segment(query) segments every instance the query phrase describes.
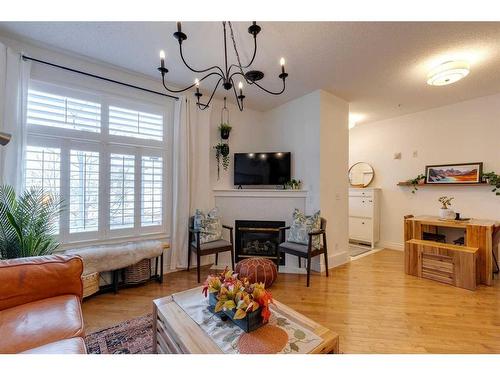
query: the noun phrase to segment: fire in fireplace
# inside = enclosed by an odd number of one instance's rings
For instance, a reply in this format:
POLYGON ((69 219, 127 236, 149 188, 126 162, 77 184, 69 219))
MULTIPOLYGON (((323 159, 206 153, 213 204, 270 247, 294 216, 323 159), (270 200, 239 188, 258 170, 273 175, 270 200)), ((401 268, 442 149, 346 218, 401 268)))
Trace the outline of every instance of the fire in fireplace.
POLYGON ((277 264, 284 265, 284 256, 281 260, 278 250, 278 246, 282 241, 280 234, 279 228, 285 226, 285 221, 266 221, 244 220, 235 220, 235 256, 237 262, 243 259, 251 257, 263 257, 271 259, 277 264))

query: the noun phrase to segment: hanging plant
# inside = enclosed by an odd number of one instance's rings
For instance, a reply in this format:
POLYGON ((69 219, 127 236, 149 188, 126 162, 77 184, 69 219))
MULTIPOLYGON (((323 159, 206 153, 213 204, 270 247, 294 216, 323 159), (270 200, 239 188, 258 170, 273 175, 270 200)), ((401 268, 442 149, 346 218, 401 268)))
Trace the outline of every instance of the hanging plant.
POLYGON ((232 127, 227 123, 221 123, 218 128, 220 132, 221 139, 225 140, 229 139, 229 137, 232 127))
POLYGON ((492 186, 493 186, 492 192, 493 192, 498 196, 500 196, 500 175, 498 175, 494 172, 489 172, 487 173, 483 173, 482 178, 482 180, 492 186))
POLYGON ((418 176, 413 179, 408 180, 407 183, 412 186, 412 193, 415 194, 418 189, 418 187, 417 186, 424 183, 426 176, 422 174, 419 174, 418 176))
POLYGON ((226 143, 221 142, 214 146, 214 148, 216 151, 217 170, 218 174, 218 179, 220 179, 220 168, 222 162, 223 171, 227 171, 227 170, 229 166, 230 159, 229 154, 230 152, 229 147, 230 146, 226 143))

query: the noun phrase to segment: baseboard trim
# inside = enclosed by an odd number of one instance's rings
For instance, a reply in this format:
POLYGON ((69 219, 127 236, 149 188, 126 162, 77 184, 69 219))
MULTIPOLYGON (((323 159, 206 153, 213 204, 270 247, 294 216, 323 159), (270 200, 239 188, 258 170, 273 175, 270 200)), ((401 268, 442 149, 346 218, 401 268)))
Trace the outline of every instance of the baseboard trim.
POLYGON ((396 250, 400 251, 404 251, 404 245, 405 244, 401 243, 386 241, 380 241, 377 243, 377 247, 383 247, 381 248, 396 250))

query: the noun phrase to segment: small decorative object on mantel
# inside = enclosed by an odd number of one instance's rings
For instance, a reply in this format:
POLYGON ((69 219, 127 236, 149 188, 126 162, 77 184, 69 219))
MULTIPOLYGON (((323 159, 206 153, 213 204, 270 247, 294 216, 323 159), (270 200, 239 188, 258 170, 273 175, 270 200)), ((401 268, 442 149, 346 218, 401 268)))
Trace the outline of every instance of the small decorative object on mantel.
POLYGON ((426 166, 426 184, 480 184, 481 179, 483 164, 482 162, 477 162, 473 163, 454 164, 440 165, 426 166))
POLYGON ((202 290, 205 296, 209 296, 209 304, 214 313, 223 314, 230 318, 232 321, 246 332, 250 332, 257 329, 267 323, 271 315, 269 304, 272 303, 272 296, 270 292, 266 290, 263 283, 256 283, 252 284, 245 278, 241 279, 234 273, 226 268, 225 271, 217 275, 209 275, 205 282, 202 290))
POLYGON ((493 186, 492 192, 493 192, 498 196, 500 196, 500 175, 498 175, 494 172, 487 172, 482 175, 482 181, 486 183, 492 186, 493 186))
POLYGON ((449 206, 451 206, 451 201, 455 198, 453 197, 441 196, 438 200, 442 205, 441 209, 440 210, 440 218, 443 219, 447 220, 451 220, 455 219, 455 213, 453 210, 449 209, 449 206))
POLYGON ((290 181, 286 182, 284 187, 285 189, 296 190, 300 190, 302 185, 302 184, 301 180, 295 179, 291 179, 290 181))

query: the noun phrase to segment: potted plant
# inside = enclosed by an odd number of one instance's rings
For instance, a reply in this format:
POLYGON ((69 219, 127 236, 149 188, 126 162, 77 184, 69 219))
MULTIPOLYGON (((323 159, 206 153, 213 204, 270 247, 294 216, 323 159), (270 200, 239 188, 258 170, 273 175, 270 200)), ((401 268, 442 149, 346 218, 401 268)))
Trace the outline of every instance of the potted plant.
POLYGON ((486 173, 483 173, 482 177, 483 181, 489 184, 489 185, 493 186, 492 193, 493 191, 496 195, 500 195, 500 175, 498 175, 494 172, 490 172, 486 173))
POLYGON ((62 210, 62 202, 40 188, 34 187, 25 191, 17 197, 14 190, 10 185, 0 186, 0 259, 7 259, 46 255, 51 254, 59 245, 54 235, 56 222, 62 210))
POLYGON ((226 270, 218 275, 210 275, 205 282, 202 292, 209 297, 209 304, 214 313, 219 314, 223 314, 231 319, 234 323, 247 332, 253 331, 268 322, 271 313, 268 305, 272 302, 272 297, 270 292, 266 290, 263 283, 256 283, 252 284, 245 278, 240 280, 234 272, 226 270))
POLYGON ((230 134, 232 127, 227 123, 221 123, 218 128, 220 132, 221 139, 225 140, 229 139, 230 134))
POLYGON ((302 182, 300 180, 296 179, 291 179, 291 180, 285 183, 285 189, 299 190, 301 187, 302 182))
POLYGON ((453 210, 449 209, 449 206, 451 206, 451 201, 455 198, 453 197, 441 196, 438 200, 442 205, 442 206, 440 210, 440 218, 443 219, 453 219, 455 218, 455 214, 453 210))
POLYGON ((214 148, 216 151, 217 170, 218 174, 218 180, 220 177, 220 167, 222 161, 222 166, 225 172, 228 169, 230 160, 229 155, 230 152, 228 143, 221 142, 214 146, 214 148))

